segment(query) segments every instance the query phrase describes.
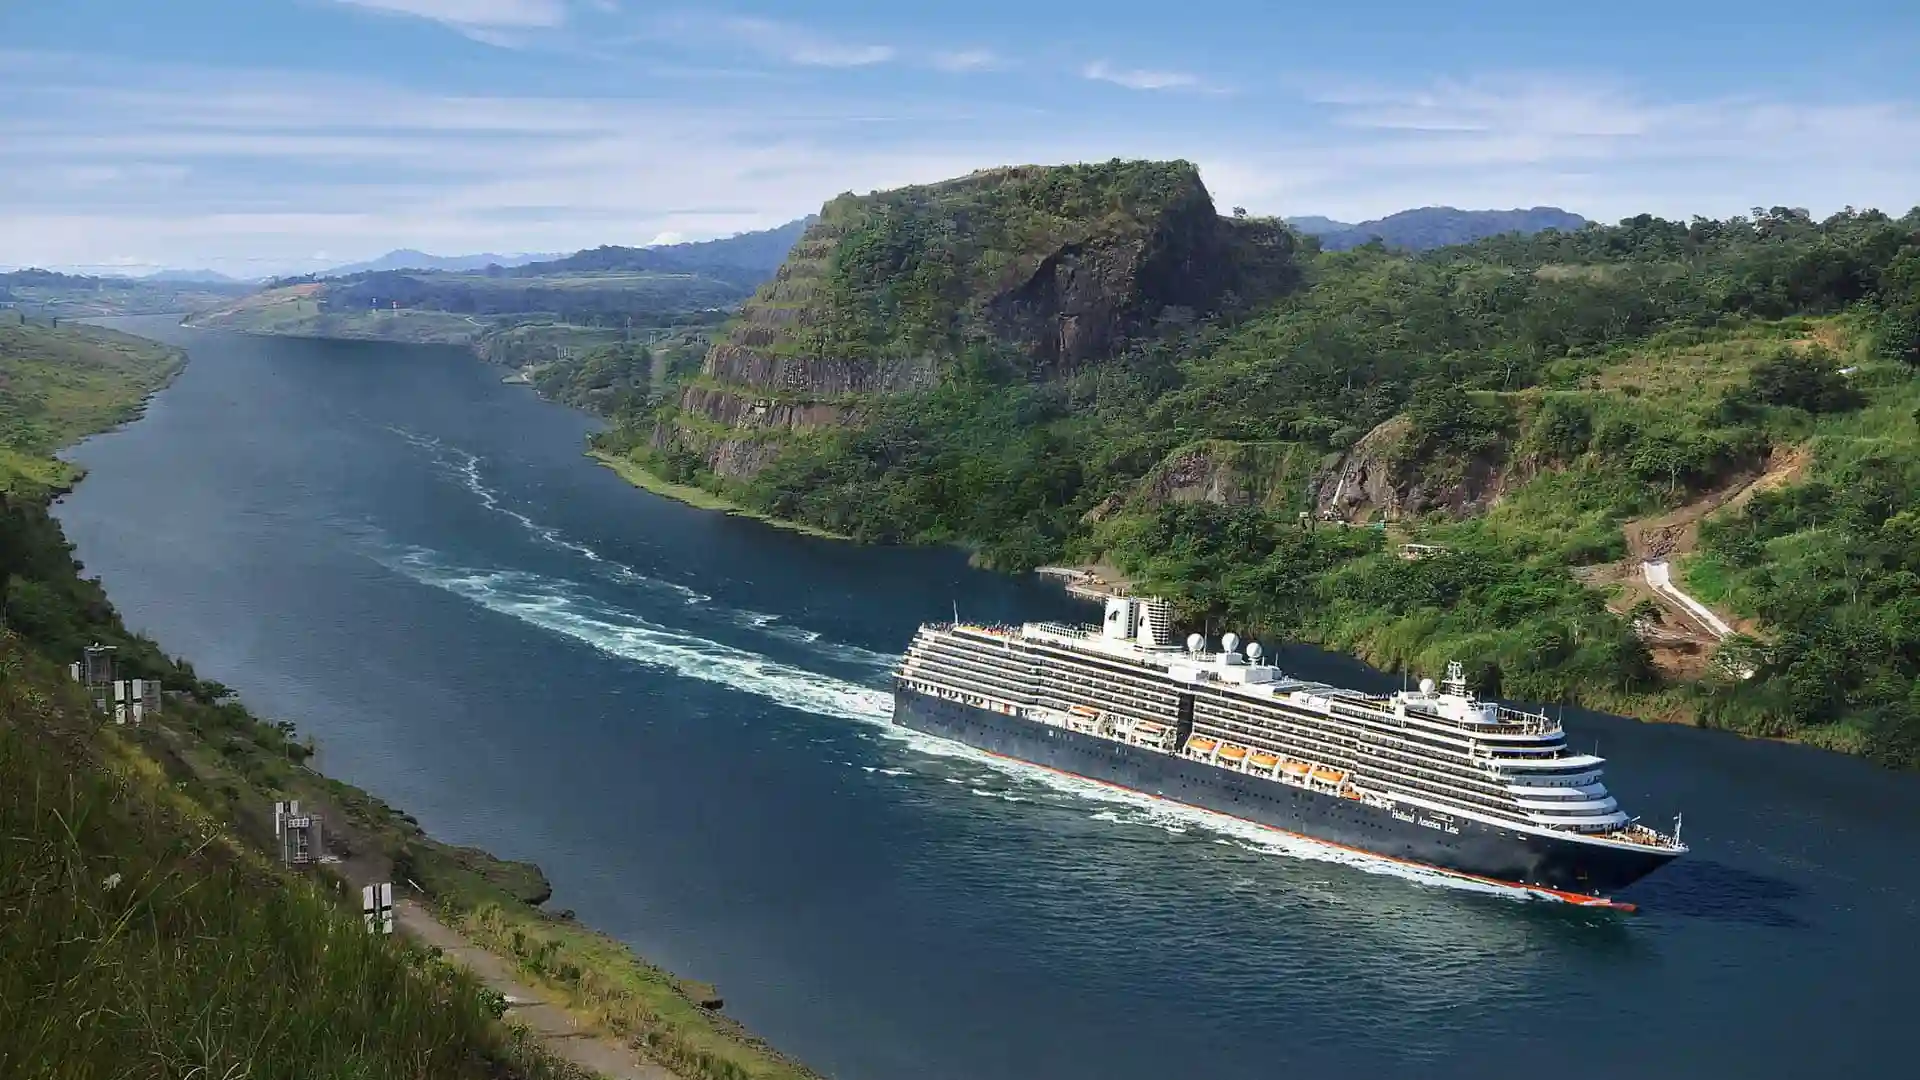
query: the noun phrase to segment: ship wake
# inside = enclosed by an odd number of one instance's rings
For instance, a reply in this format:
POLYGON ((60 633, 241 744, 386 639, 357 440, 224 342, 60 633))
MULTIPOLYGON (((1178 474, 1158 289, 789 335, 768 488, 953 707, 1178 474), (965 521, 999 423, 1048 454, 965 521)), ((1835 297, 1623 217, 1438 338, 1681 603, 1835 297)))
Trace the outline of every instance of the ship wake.
POLYGON ((614 584, 673 596, 688 606, 699 606, 746 629, 807 648, 835 660, 871 667, 878 671, 890 670, 897 661, 897 656, 825 639, 820 632, 795 625, 782 615, 714 604, 714 597, 686 585, 646 574, 585 544, 507 504, 505 497, 483 479, 481 457, 435 438, 392 426, 388 430, 425 453, 443 474, 470 492, 485 509, 509 519, 542 545, 580 557, 598 576, 614 584))
MULTIPOLYGON (((1095 819, 1126 828, 1148 828, 1182 839, 1204 834, 1208 840, 1254 853, 1333 864, 1428 885, 1519 900, 1539 899, 1524 890, 1485 883, 1324 844, 1239 819, 995 755, 956 742, 898 727, 891 722, 892 694, 882 687, 843 680, 658 623, 594 599, 575 584, 528 572, 449 565, 427 550, 415 549, 382 561, 413 580, 459 595, 477 605, 587 645, 608 655, 751 695, 787 708, 868 725, 871 734, 925 757, 943 759, 966 776, 944 777, 976 797, 1008 802, 1043 802, 1088 813, 1095 819)), ((907 782, 925 782, 918 770, 879 769, 875 772, 907 782)), ((815 637, 805 639, 827 656, 834 644, 815 637)))

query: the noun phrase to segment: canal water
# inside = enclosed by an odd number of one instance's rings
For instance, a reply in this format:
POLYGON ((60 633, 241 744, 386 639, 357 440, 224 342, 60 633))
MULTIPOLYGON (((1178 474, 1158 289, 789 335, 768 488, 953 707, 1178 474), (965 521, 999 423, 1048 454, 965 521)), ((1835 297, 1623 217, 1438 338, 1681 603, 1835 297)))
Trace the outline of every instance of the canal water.
MULTIPOLYGON (((58 508, 68 533, 133 625, 321 743, 321 768, 382 795, 445 839, 539 862, 563 906, 682 974, 718 983, 733 1014, 785 1050, 845 1080, 1257 1078, 1295 1073, 1434 1078, 1567 1074, 1655 1078, 1898 1075, 1911 1069, 1907 993, 1920 962, 1920 780, 1819 752, 1600 716, 1568 716, 1575 743, 1610 757, 1609 783, 1627 808, 1663 825, 1682 809, 1692 854, 1627 893, 1643 910, 1632 917, 1515 899, 1044 774, 888 728, 887 669, 922 620, 1086 617, 1090 611, 1044 583, 974 571, 953 551, 859 548, 692 509, 636 491, 580 453, 596 421, 500 382, 501 372, 452 349, 229 336, 135 318, 120 327, 187 346, 193 362, 140 421, 73 451, 90 475, 58 508)), ((1398 686, 1344 659, 1282 647, 1279 661, 1297 674, 1398 686)))

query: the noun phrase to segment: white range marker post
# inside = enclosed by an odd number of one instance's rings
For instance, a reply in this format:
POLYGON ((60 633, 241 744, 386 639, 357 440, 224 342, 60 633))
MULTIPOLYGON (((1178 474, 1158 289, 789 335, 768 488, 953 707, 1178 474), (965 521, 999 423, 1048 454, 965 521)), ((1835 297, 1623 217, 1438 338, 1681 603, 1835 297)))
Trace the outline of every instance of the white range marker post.
POLYGON ((113 681, 113 716, 118 725, 140 725, 147 714, 158 714, 161 691, 160 682, 153 680, 134 679, 113 681))
POLYGON ((381 883, 362 887, 363 907, 363 917, 368 933, 392 934, 394 929, 394 914, 392 883, 381 883))

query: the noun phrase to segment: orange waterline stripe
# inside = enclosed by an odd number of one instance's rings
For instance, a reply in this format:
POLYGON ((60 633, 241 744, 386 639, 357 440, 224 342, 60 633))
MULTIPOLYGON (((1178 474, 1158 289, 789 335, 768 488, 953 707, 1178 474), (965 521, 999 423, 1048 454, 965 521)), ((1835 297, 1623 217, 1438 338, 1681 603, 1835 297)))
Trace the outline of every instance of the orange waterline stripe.
POLYGON ((1486 877, 1392 856, 1302 834, 1268 824, 1121 785, 975 747, 989 756, 1121 791, 1220 816, 1270 830, 1302 841, 1393 863, 1417 868, 1448 876, 1503 888, 1520 890, 1533 894, 1547 894, 1561 901, 1583 907, 1595 907, 1628 912, 1637 911, 1637 905, 1605 898, 1486 877))

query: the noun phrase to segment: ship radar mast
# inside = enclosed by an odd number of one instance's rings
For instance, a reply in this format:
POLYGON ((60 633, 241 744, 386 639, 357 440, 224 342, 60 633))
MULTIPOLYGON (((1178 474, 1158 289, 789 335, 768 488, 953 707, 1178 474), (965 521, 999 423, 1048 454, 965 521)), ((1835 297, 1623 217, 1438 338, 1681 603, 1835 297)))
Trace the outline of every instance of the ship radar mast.
POLYGON ((1470 693, 1464 673, 1464 668, 1461 662, 1456 660, 1448 662, 1446 677, 1444 684, 1447 693, 1464 698, 1469 697, 1470 693))

